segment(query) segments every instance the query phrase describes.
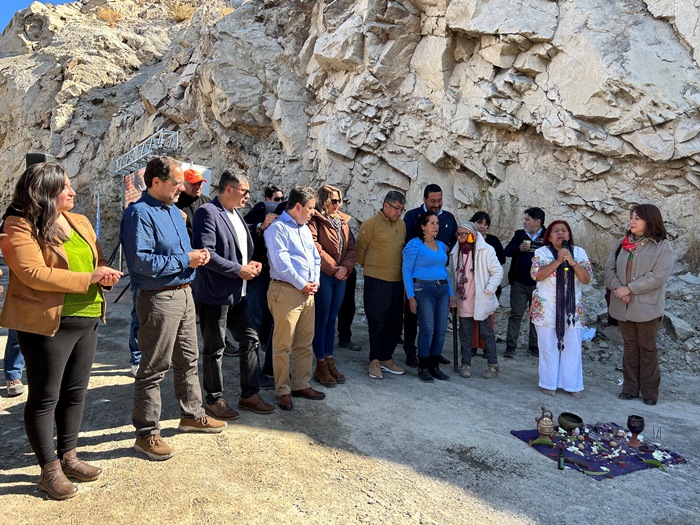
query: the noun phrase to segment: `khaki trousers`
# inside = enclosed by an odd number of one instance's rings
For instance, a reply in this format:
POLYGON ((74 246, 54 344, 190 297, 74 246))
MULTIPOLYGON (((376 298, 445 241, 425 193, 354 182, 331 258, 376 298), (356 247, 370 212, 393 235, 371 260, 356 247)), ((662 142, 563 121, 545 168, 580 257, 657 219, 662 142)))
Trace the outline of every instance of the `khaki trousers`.
POLYGON ((312 344, 314 336, 315 314, 315 308, 314 297, 305 295, 289 283, 272 280, 267 293, 269 308, 274 319, 274 328, 272 341, 274 377, 276 396, 291 394, 291 390, 300 390, 308 387, 312 372, 313 358, 312 344), (290 384, 290 365, 291 367, 291 387, 290 384))

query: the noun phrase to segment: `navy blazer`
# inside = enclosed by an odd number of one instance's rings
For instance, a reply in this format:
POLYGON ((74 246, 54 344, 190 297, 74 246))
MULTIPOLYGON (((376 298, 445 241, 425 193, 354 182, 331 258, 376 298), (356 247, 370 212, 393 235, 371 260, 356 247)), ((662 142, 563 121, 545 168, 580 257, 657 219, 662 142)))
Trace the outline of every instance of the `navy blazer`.
MULTIPOLYGON (((193 218, 193 244, 195 249, 206 248, 211 252, 211 260, 205 265, 197 268, 193 288, 194 299, 202 303, 215 305, 236 304, 241 300, 243 281, 239 276, 242 265, 241 252, 230 219, 216 196, 212 201, 201 206, 196 211, 193 218)), ((248 253, 252 258, 253 250, 253 241, 248 228, 245 228, 248 253)), ((234 208, 234 213, 238 214, 243 225, 246 225, 239 211, 234 208)))

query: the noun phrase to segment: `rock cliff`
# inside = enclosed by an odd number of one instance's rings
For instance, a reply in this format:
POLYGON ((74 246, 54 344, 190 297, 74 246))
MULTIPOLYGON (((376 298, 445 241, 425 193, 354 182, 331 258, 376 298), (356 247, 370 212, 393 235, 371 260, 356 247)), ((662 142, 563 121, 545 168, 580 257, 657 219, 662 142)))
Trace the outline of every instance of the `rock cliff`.
POLYGON ((419 204, 425 184, 437 181, 445 190, 445 206, 463 220, 480 208, 492 213, 494 232, 506 241, 519 223, 523 208, 536 205, 545 209, 548 217, 569 219, 580 242, 599 264, 608 253, 613 239, 623 232, 632 203, 654 202, 662 209, 676 252, 700 259, 694 212, 700 201, 700 11, 695 0, 276 0, 189 2, 201 5, 190 19, 177 22, 173 14, 174 0, 83 0, 55 7, 36 2, 15 16, 0 38, 0 153, 3 209, 29 150, 47 151, 58 157, 75 181, 83 211, 94 217, 98 191, 106 246, 115 245, 121 179, 109 173, 109 162, 160 128, 180 131, 183 158, 214 167, 215 174, 225 168, 245 171, 256 189, 273 182, 287 190, 294 184, 334 183, 347 192, 346 210, 361 221, 372 214, 389 188, 405 191, 410 205, 419 204))

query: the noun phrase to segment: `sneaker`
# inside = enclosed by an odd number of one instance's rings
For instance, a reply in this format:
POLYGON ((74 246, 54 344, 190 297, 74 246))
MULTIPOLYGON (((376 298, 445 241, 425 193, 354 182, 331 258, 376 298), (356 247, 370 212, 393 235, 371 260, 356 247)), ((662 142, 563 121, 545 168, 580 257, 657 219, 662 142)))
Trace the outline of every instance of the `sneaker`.
POLYGON ((405 373, 405 369, 399 366, 392 358, 388 360, 379 362, 381 370, 397 375, 401 375, 405 373))
POLYGON ((481 377, 487 379, 494 378, 497 374, 498 376, 499 369, 499 365, 495 364, 488 364, 486 370, 482 373, 481 377))
POLYGON ((227 427, 227 423, 207 416, 206 415, 198 419, 193 419, 181 418, 178 429, 184 432, 220 433, 227 427))
POLYGON ((369 369, 369 374, 370 378, 377 379, 383 379, 382 370, 379 360, 375 359, 370 362, 369 369))
POLYGON ((470 365, 464 364, 463 363, 460 367, 459 371, 459 375, 464 378, 470 378, 471 376, 471 369, 470 365))
POLYGON ((130 367, 130 373, 135 379, 140 366, 139 362, 135 364, 131 364, 130 367))
POLYGON ((15 397, 20 395, 24 393, 24 386, 21 379, 12 379, 6 381, 7 393, 8 397, 15 397))
POLYGON ((515 347, 507 346, 505 351, 503 355, 506 358, 513 358, 515 353, 516 349, 515 347))
POLYGON ((159 433, 137 438, 133 447, 136 451, 144 453, 150 459, 158 461, 163 461, 171 458, 175 453, 175 449, 168 445, 159 433))

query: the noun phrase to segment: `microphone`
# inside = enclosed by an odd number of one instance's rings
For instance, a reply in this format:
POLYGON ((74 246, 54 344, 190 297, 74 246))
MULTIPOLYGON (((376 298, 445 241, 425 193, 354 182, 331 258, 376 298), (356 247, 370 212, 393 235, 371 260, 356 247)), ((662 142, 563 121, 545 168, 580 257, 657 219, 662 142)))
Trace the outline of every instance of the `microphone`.
MULTIPOLYGON (((569 250, 570 248, 570 246, 569 241, 565 240, 563 240, 562 243, 562 248, 569 250)), ((567 261, 565 260, 563 264, 564 268, 564 271, 568 272, 570 268, 570 267, 567 261)))

